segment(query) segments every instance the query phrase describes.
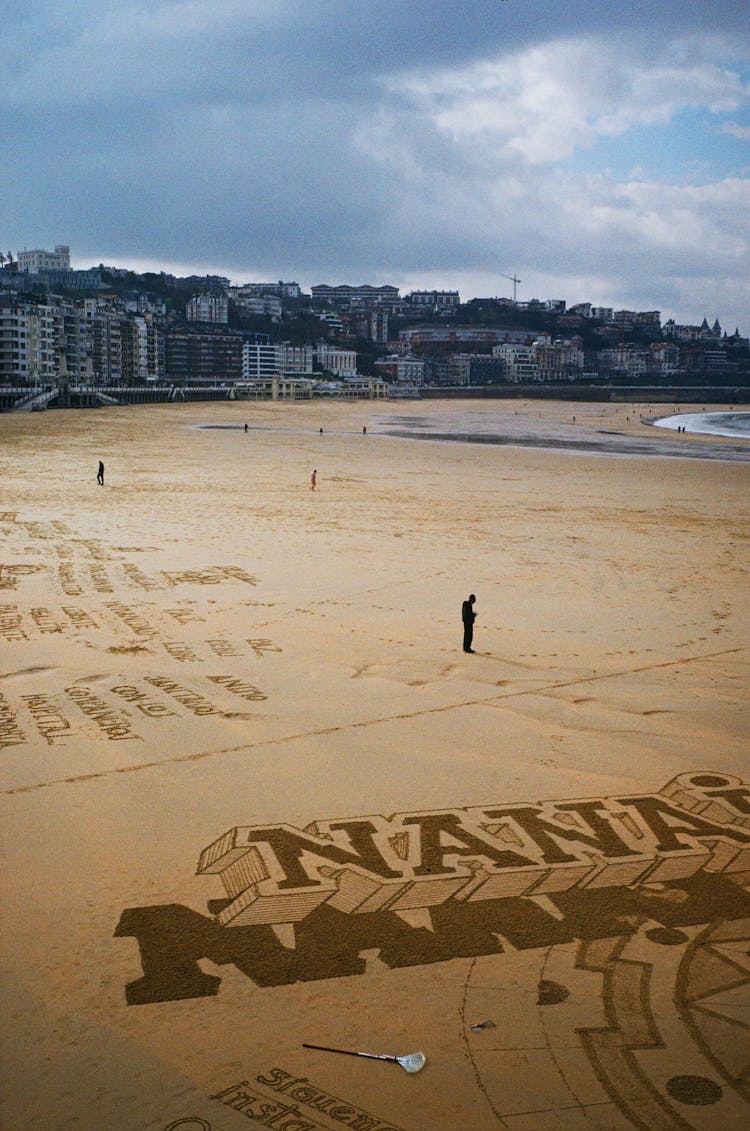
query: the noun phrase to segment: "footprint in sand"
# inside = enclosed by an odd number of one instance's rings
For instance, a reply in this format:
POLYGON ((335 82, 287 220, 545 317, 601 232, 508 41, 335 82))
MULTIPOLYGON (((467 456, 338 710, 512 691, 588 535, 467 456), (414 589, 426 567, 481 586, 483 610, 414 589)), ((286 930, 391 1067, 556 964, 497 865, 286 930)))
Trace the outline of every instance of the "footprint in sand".
POLYGON ((7 680, 24 677, 30 675, 34 675, 56 670, 52 667, 37 666, 13 672, 6 673, 0 676, 0 679, 7 680))

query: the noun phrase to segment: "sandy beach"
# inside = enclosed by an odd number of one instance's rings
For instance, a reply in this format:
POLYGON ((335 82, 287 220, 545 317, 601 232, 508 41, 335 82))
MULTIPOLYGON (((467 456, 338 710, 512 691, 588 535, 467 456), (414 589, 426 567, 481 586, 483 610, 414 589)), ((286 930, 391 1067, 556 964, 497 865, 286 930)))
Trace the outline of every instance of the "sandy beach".
POLYGON ((298 404, 225 402, 0 416, 0 733, 4 867, 1 1131, 225 1131, 262 1126, 288 1131, 523 1131, 743 1129, 750 1123, 750 600, 750 441, 662 431, 644 422, 676 406, 494 401, 331 402, 298 404), (422 1050, 424 1069, 304 1048, 304 1043, 399 1056, 422 1050), (475 655, 461 651, 461 601, 476 593, 475 655))

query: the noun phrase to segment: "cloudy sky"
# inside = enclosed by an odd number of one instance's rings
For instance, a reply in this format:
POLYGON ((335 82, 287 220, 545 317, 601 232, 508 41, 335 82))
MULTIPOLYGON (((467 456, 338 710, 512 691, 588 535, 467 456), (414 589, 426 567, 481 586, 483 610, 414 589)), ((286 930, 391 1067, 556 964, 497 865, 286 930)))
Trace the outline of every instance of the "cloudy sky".
POLYGON ((657 310, 684 322, 719 317, 723 326, 750 331, 750 30, 746 0, 614 3, 609 0, 103 0, 10 0, 2 5, 0 69, 0 247, 15 251, 70 243, 75 267, 103 263, 149 269, 221 273, 235 281, 293 279, 303 284, 348 282, 459 289, 462 297, 513 294, 508 275, 521 277, 517 295, 657 310))

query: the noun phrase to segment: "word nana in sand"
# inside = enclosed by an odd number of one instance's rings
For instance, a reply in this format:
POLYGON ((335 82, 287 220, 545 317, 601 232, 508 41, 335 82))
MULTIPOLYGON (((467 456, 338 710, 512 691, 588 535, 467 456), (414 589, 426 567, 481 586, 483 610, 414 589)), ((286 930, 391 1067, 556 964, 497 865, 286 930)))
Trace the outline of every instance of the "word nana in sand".
POLYGON ((500 805, 396 815, 390 819, 375 816, 315 822, 301 830, 285 825, 234 827, 200 853, 198 874, 219 874, 229 901, 215 917, 221 926, 297 923, 323 904, 350 915, 385 911, 403 913, 432 908, 452 900, 462 903, 562 893, 574 888, 599 889, 625 885, 664 883, 691 877, 699 872, 730 873, 750 870, 750 792, 739 779, 708 773, 681 774, 657 794, 530 804, 500 805))
POLYGON ((208 901, 209 916, 177 903, 124 908, 114 934, 137 939, 143 975, 125 986, 129 1006, 215 995, 223 979, 200 968, 203 957, 218 965, 231 964, 261 987, 365 974, 370 950, 390 969, 505 952, 634 935, 656 923, 687 940, 679 928, 724 921, 750 922, 750 789, 738 778, 721 773, 695 772, 681 774, 656 793, 533 804, 509 804, 321 821, 299 829, 286 824, 234 827, 200 853, 198 875, 220 875, 225 895, 208 901))

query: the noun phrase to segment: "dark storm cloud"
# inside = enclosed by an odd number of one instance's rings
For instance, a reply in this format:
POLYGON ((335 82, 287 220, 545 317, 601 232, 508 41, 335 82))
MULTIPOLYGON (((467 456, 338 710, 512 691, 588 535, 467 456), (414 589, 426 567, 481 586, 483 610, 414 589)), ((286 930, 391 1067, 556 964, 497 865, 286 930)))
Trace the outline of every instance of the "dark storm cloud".
MULTIPOLYGON (((3 16, 2 107, 5 189, 0 214, 0 243, 18 248, 70 242, 77 263, 146 260, 222 270, 238 278, 292 276, 303 281, 413 281, 491 288, 493 271, 513 268, 543 284, 597 286, 598 293, 564 296, 604 301, 633 285, 643 256, 658 257, 666 296, 682 292, 672 273, 701 280, 716 269, 715 237, 747 202, 747 167, 721 190, 727 169, 714 170, 703 185, 676 187, 645 173, 581 175, 570 162, 605 136, 621 137, 637 165, 637 132, 652 120, 668 126, 686 107, 722 115, 723 138, 741 149, 749 53, 745 4, 646 3, 634 8, 586 2, 419 0, 267 2, 160 0, 94 4, 61 1, 19 5, 3 16), (666 208, 684 213, 695 234, 688 248, 673 240, 662 216, 666 208)), ((747 246, 747 223, 734 222, 733 245, 727 250, 723 286, 735 286, 734 252, 747 246)))

